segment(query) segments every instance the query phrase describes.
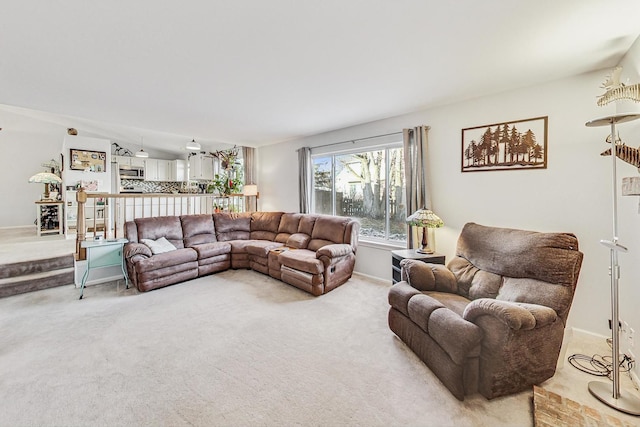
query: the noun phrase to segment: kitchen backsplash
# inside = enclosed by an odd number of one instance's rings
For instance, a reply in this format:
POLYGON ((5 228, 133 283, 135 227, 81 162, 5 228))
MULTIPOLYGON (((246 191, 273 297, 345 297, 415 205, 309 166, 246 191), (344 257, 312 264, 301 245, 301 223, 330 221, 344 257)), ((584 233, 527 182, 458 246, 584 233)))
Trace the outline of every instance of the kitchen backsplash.
POLYGON ((121 187, 132 187, 136 189, 145 193, 168 193, 177 192, 183 190, 183 183, 175 182, 167 182, 145 181, 135 180, 121 179, 121 187))

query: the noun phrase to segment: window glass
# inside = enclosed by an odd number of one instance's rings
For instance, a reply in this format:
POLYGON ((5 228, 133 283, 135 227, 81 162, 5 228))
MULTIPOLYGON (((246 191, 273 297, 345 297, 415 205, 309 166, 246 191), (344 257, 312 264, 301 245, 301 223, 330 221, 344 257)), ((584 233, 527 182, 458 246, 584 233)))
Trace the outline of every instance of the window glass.
POLYGON ((322 156, 312 157, 314 169, 314 201, 313 212, 318 213, 353 217, 359 219, 361 226, 361 238, 375 241, 402 242, 406 241, 406 211, 404 202, 405 196, 403 150, 397 144, 393 146, 377 147, 371 150, 344 154, 323 154, 322 156))

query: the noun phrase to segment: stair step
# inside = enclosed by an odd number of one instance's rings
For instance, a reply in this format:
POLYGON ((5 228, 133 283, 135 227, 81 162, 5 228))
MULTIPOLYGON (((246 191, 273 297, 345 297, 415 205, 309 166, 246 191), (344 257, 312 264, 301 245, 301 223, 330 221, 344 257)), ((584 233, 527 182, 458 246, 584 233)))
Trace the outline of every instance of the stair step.
POLYGON ((6 264, 0 265, 0 280, 10 278, 23 276, 33 274, 47 272, 74 267, 74 258, 73 254, 66 255, 43 259, 6 264))
POLYGON ((75 269, 72 263, 72 267, 58 269, 51 271, 39 272, 8 278, 4 278, 0 279, 0 297, 5 297, 38 290, 46 289, 59 286, 69 285, 75 283, 75 269))

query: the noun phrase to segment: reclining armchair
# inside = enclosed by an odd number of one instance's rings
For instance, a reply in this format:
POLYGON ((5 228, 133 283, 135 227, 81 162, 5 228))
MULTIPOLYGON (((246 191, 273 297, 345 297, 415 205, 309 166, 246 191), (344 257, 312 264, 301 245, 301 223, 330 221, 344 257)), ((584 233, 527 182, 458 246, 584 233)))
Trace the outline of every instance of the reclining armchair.
POLYGON ((401 262, 402 281, 392 286, 389 295, 390 308, 388 318, 390 328, 434 373, 457 399, 464 400, 464 396, 478 392, 488 399, 522 391, 553 376, 561 348, 566 321, 572 301, 583 257, 579 251, 577 237, 568 233, 547 233, 492 227, 469 223, 464 226, 457 243, 456 256, 445 266, 407 259, 401 262))

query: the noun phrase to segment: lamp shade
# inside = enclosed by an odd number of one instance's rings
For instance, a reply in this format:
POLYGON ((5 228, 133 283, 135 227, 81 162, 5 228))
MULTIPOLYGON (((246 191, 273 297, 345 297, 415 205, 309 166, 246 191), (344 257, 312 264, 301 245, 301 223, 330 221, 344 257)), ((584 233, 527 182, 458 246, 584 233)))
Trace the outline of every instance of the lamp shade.
POLYGON ((185 148, 188 150, 200 150, 202 146, 193 139, 192 141, 187 143, 185 148))
POLYGON ((54 174, 49 172, 41 172, 29 178, 28 183, 34 183, 57 184, 62 182, 61 178, 54 174))
POLYGON ((427 228, 439 228, 444 225, 443 221, 433 212, 425 208, 418 210, 406 219, 406 223, 412 226, 415 226, 427 228))
POLYGON ((243 192, 244 196, 257 196, 258 194, 258 189, 257 185, 253 184, 245 184, 243 188, 243 192))
POLYGON ((142 149, 135 153, 135 157, 140 158, 148 158, 149 156, 149 154, 142 149))
POLYGON ((52 173, 48 172, 41 172, 29 178, 29 183, 37 183, 44 184, 45 186, 44 198, 49 200, 50 195, 49 188, 49 184, 58 184, 62 182, 62 179, 58 176, 52 173))

